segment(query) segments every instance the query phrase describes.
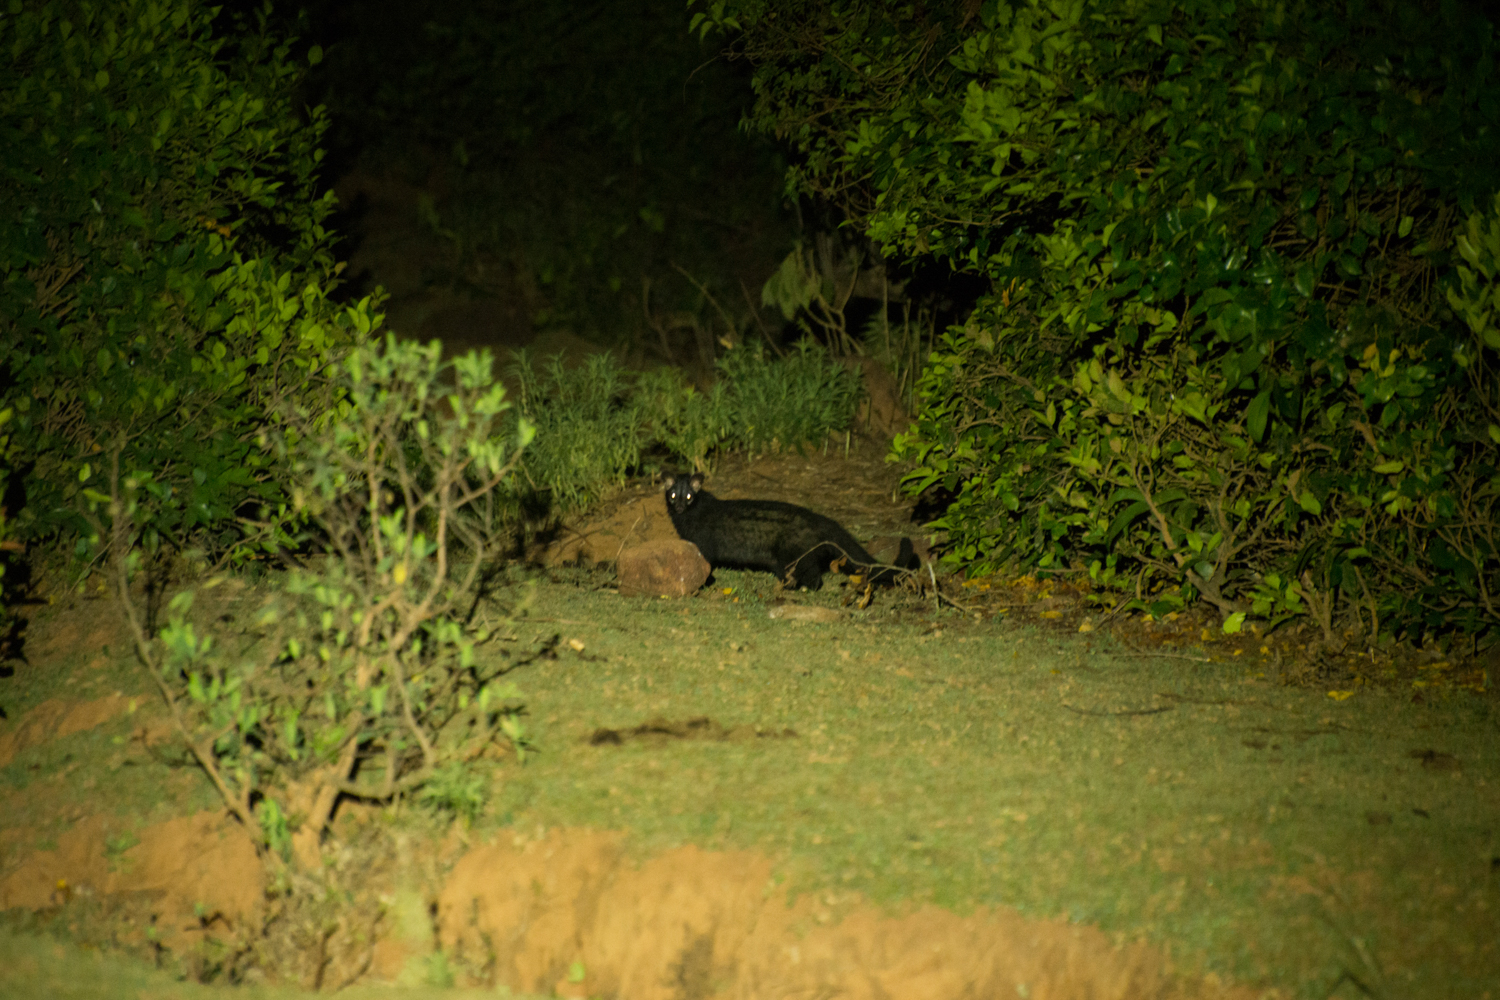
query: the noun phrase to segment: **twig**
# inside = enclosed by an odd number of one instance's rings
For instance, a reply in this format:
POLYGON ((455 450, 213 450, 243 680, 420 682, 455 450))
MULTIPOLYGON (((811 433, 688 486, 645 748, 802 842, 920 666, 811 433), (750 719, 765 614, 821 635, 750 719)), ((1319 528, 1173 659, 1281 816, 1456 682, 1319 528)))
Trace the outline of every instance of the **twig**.
POLYGON ((1127 716, 1139 716, 1163 713, 1172 710, 1174 706, 1163 706, 1147 709, 1139 709, 1108 711, 1085 709, 1063 702, 1062 707, 1081 715, 1108 717, 1127 716))
POLYGON ((644 518, 645 514, 643 512, 636 520, 632 526, 627 532, 620 544, 615 557, 615 561, 618 562, 619 557, 623 549, 636 528, 644 518))
POLYGON ((1117 656, 1126 655, 1180 659, 1202 663, 1214 663, 1213 659, 1205 657, 1199 657, 1186 654, 1152 651, 1137 650, 1127 645, 1128 653, 1109 652, 1105 655, 1113 655, 1117 656))

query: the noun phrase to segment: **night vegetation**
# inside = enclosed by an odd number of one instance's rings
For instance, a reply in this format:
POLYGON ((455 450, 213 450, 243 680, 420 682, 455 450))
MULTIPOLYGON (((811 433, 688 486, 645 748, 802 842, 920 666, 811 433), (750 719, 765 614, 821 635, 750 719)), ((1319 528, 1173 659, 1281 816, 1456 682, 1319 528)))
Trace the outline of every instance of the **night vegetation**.
MULTIPOLYGON (((29 546, 33 563, 86 584, 101 581, 126 613, 136 651, 168 702, 186 748, 269 854, 309 864, 337 798, 418 793, 463 814, 477 805, 450 770, 501 735, 520 752, 513 687, 475 671, 471 647, 491 634, 472 622, 473 603, 524 510, 574 508, 639 468, 652 448, 699 468, 719 449, 773 450, 821 443, 852 420, 859 381, 811 343, 776 358, 749 346, 724 355, 720 382, 703 392, 673 371, 627 376, 605 355, 577 372, 519 357, 520 405, 513 410, 482 352, 440 362, 439 351, 383 336, 379 296, 347 300, 327 223, 335 198, 319 186, 327 112, 298 101, 322 50, 281 34, 269 8, 233 19, 198 4, 48 4, 8 15, 3 117, 6 154, 0 393, 5 511, 0 517, 0 558, 16 566, 29 546), (234 656, 189 614, 192 592, 183 592, 158 633, 156 600, 167 580, 266 562, 284 567, 280 598, 261 615, 254 650, 234 656), (72 559, 35 556, 66 546, 72 559)), ((588 296, 560 296, 583 310, 588 296)), ((11 573, 12 596, 27 582, 11 573)))
MULTIPOLYGON (((3 742, 7 864, 93 811, 135 815, 101 833, 114 875, 152 809, 214 809, 248 834, 258 910, 246 917, 196 911, 197 953, 167 961, 154 924, 133 941, 158 964, 199 980, 366 978, 377 941, 409 946, 430 983, 502 985, 494 948, 479 958, 433 937, 442 919, 482 936, 477 908, 440 916, 429 891, 452 858, 433 830, 538 832, 575 823, 629 831, 638 846, 766 852, 791 895, 1053 916, 1174 947, 1172 976, 1228 975, 1321 997, 1402 974, 1470 997, 1492 972, 1495 853, 1490 660, 1500 622, 1500 101, 1493 24, 1476 3, 1294 0, 693 0, 689 4, 314 0, 308 12, 183 0, 13 0, 0 17, 0 637, 9 658, 41 622, 55 662, 6 670, 3 742), (727 569, 685 602, 622 595, 607 567, 515 565, 538 529, 593 508, 578 536, 637 541, 664 512, 646 475, 778 454, 753 472, 803 505, 849 503, 861 545, 909 517, 852 430, 871 366, 886 366, 916 417, 889 449, 910 496, 949 498, 928 526, 948 579, 929 566, 880 604, 727 569), (442 253, 413 269, 453 298, 524 299, 525 333, 562 333, 609 352, 577 357, 403 339, 374 280, 346 273, 358 206, 339 206, 329 182, 359 173, 404 184, 442 253), (1321 653, 1403 652, 1425 715, 1392 713, 1355 668, 1337 690, 1284 691, 1319 674, 1321 653), (46 741, 40 731, 88 692, 102 717, 46 741), (375 804, 380 816, 331 849, 341 803, 375 804), (1078 594, 1136 630, 1060 619, 1078 594), (75 628, 105 596, 121 628, 75 628), (22 622, 16 604, 58 602, 22 622)), ((52 877, 52 905, 3 918, 114 946, 127 905, 52 877)), ((671 981, 707 994, 723 970, 690 941, 671 981)))
POLYGON ((939 484, 957 496, 935 527, 948 531, 948 562, 980 571, 1009 564, 1050 573, 1081 572, 1155 614, 1204 599, 1235 629, 1249 613, 1276 621, 1309 615, 1331 646, 1437 634, 1491 635, 1500 620, 1500 539, 1495 518, 1500 432, 1495 323, 1497 88, 1493 26, 1473 5, 1373 1, 1346 4, 1182 2, 900 4, 719 2, 695 5, 698 31, 722 31, 733 53, 754 65, 754 125, 798 150, 787 191, 830 201, 893 259, 941 262, 982 279, 985 292, 964 324, 947 330, 923 370, 917 424, 894 445, 914 492, 939 484))

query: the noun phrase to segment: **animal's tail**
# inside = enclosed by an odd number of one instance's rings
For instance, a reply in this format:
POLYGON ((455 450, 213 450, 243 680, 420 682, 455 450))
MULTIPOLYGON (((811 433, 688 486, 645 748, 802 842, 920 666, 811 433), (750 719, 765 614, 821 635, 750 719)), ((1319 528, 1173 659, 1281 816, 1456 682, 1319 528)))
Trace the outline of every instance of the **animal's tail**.
POLYGON ((911 539, 903 537, 901 541, 898 553, 892 565, 878 569, 870 576, 870 582, 877 585, 892 583, 899 572, 914 570, 920 567, 921 563, 920 558, 916 555, 911 539))

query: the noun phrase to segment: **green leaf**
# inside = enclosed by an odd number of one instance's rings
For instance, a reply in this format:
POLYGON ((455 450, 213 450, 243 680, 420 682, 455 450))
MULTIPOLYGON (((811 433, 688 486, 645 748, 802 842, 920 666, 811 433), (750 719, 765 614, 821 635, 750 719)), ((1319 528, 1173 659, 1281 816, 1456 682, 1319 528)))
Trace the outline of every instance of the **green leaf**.
POLYGON ((79 470, 77 478, 80 483, 85 483, 91 478, 92 470, 90 463, 84 463, 79 470))
POLYGON ((1398 227, 1398 236, 1405 239, 1410 233, 1414 224, 1414 217, 1408 215, 1401 218, 1398 227))
POLYGON ((1395 459, 1374 466, 1372 471, 1382 475, 1398 473, 1405 468, 1405 464, 1403 460, 1395 459))
POLYGON ((1247 422, 1249 433, 1257 443, 1263 440, 1270 407, 1271 393, 1267 390, 1258 394, 1251 402, 1247 410, 1247 422))
POLYGON ((1106 534, 1105 543, 1110 541, 1127 527, 1136 517, 1150 509, 1148 504, 1143 500, 1131 504, 1113 519, 1106 534))
POLYGON ((288 713, 284 721, 283 735, 286 751, 293 761, 297 761, 301 757, 297 747, 299 730, 298 723, 298 713, 293 711, 288 713))
POLYGON ((1226 618, 1221 627, 1224 634, 1236 634, 1240 632, 1247 616, 1246 612, 1235 612, 1226 618))
POLYGON ((1298 293, 1305 298, 1311 298, 1315 290, 1317 274, 1316 270, 1310 265, 1303 265, 1297 269, 1294 276, 1293 283, 1298 293))
POLYGON ((1321 504, 1311 491, 1304 491, 1298 498, 1299 506, 1305 511, 1314 515, 1321 514, 1322 510, 1321 504))

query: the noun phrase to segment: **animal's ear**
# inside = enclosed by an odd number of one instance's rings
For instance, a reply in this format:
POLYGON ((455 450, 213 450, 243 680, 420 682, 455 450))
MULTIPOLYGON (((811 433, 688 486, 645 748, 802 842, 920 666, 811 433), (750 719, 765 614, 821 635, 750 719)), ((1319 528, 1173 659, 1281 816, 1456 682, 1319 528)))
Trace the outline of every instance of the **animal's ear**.
POLYGON ((690 488, 695 492, 701 489, 705 477, 700 473, 696 473, 691 476, 690 481, 690 488))
POLYGON ((659 470, 652 479, 653 484, 659 486, 672 483, 676 480, 674 474, 666 470, 659 470))

